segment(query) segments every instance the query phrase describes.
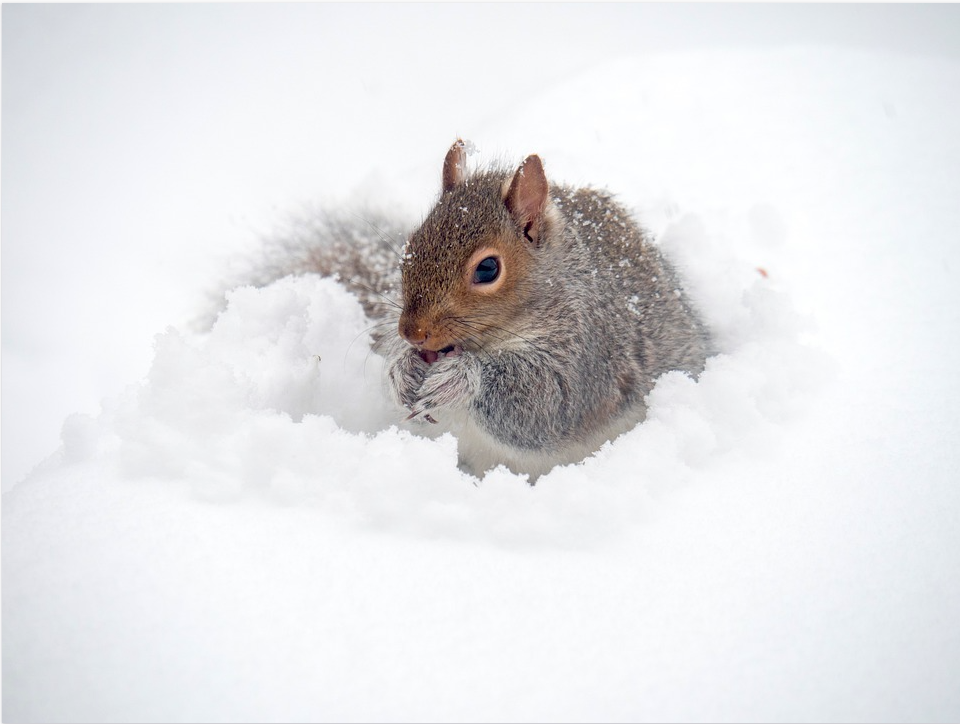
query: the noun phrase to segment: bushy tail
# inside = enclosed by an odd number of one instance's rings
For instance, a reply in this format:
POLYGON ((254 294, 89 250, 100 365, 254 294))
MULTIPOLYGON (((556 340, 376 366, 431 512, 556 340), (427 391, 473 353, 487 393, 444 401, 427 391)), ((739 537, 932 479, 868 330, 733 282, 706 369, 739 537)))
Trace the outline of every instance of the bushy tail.
POLYGON ((359 210, 321 211, 305 214, 289 223, 286 228, 265 241, 260 251, 216 294, 217 304, 207 323, 211 323, 224 305, 224 291, 242 285, 262 287, 286 276, 300 274, 316 274, 338 278, 345 287, 357 296, 371 321, 379 322, 396 317, 399 309, 400 287, 399 265, 408 230, 401 221, 382 212, 368 209, 359 210))

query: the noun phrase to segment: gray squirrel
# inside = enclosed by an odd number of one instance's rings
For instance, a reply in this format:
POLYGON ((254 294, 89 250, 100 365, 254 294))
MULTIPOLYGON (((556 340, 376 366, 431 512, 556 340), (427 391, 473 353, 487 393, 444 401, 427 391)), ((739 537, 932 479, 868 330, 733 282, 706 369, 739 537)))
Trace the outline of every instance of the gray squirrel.
POLYGON ((408 238, 398 266, 374 228, 395 228, 382 219, 371 225, 330 222, 323 231, 327 242, 313 245, 289 271, 310 271, 337 276, 359 296, 369 317, 380 323, 373 347, 384 357, 388 388, 408 419, 434 423, 456 434, 462 468, 478 475, 500 464, 533 480, 557 465, 579 461, 645 418, 645 397, 661 374, 675 369, 698 376, 710 351, 709 336, 671 267, 626 210, 603 191, 549 184, 539 156, 529 155, 515 171, 497 168, 467 174, 465 144, 458 139, 444 158, 440 198, 421 225, 408 238), (387 302, 400 291, 399 304, 387 302))

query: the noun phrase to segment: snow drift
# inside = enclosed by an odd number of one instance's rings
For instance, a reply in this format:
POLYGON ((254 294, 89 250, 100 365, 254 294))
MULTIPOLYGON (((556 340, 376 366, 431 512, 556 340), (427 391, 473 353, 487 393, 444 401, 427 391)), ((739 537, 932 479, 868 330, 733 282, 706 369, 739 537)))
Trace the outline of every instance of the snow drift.
MULTIPOLYGON (((690 52, 610 61, 549 86, 488 121, 450 129, 423 167, 435 170, 454 132, 473 139, 484 153, 541 154, 553 179, 606 186, 636 210, 685 278, 722 348, 696 383, 678 372, 663 376, 650 395, 648 420, 577 465, 558 467, 533 486, 501 468, 475 479, 456 468, 456 439, 403 426, 383 393, 380 359, 368 348, 369 325, 357 301, 333 280, 304 275, 236 289, 208 332, 177 324, 157 333, 148 374, 105 400, 99 413, 72 414, 63 424, 60 448, 3 497, 3 718, 18 721, 777 719, 952 720, 959 715, 960 626, 958 440, 960 161, 960 62, 800 48, 790 51, 690 52), (579 99, 545 128, 535 111, 579 99)), ((398 207, 423 208, 437 191, 430 174, 379 171, 339 202, 348 205, 391 189, 398 207)), ((409 149, 412 165, 432 150, 409 149)))

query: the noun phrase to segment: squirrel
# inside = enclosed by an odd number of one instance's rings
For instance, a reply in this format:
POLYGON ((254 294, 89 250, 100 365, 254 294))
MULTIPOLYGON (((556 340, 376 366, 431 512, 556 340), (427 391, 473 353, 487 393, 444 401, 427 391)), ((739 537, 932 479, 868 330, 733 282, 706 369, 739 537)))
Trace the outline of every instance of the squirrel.
POLYGON ((311 272, 336 277, 359 298, 368 317, 375 322, 372 348, 384 358, 388 391, 408 420, 433 423, 457 436, 461 467, 478 476, 501 464, 533 482, 556 465, 578 462, 646 417, 645 397, 661 374, 675 369, 697 377, 711 351, 709 335, 673 269, 624 207, 604 191, 551 184, 537 155, 529 155, 515 171, 500 166, 467 174, 467 145, 458 138, 443 160, 440 197, 421 225, 408 235, 398 263, 389 239, 400 233, 397 225, 380 213, 366 224, 332 214, 318 217, 279 248, 281 260, 261 267, 258 282, 264 284, 291 273, 311 272))
POLYGON ((514 172, 496 168, 467 175, 465 142, 457 139, 443 160, 441 197, 418 229, 409 237, 400 266, 402 303, 395 335, 382 340, 392 395, 409 413, 408 418, 445 423, 458 437, 462 466, 477 474, 500 464, 533 480, 556 465, 578 461, 645 418, 645 397, 661 374, 676 369, 696 376, 703 370, 710 346, 707 332, 671 267, 626 210, 607 193, 590 188, 574 188, 549 184, 540 157, 529 155, 514 172))

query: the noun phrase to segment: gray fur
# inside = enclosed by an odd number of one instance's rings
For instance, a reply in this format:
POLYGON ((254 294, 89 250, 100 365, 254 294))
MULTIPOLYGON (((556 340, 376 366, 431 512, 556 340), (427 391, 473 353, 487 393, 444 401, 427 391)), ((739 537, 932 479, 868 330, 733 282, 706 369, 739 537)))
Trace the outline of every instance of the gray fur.
MULTIPOLYGON (((597 190, 550 186, 546 228, 536 249, 531 245, 534 273, 525 282, 522 311, 496 330, 474 336, 475 319, 461 324, 464 349, 462 354, 427 365, 412 346, 394 341, 386 351, 391 386, 396 400, 415 416, 425 413, 441 421, 449 411, 457 421, 466 417, 495 450, 507 449, 503 461, 518 471, 534 475, 591 449, 644 419, 644 398, 662 373, 676 369, 696 375, 702 370, 708 351, 707 335, 672 269, 628 214, 611 196, 597 190)), ((429 216, 410 239, 403 266, 404 308, 437 302, 463 262, 491 233, 518 233, 501 200, 508 173, 482 173, 445 192, 429 216)), ((482 473, 468 458, 467 466, 482 473)))

